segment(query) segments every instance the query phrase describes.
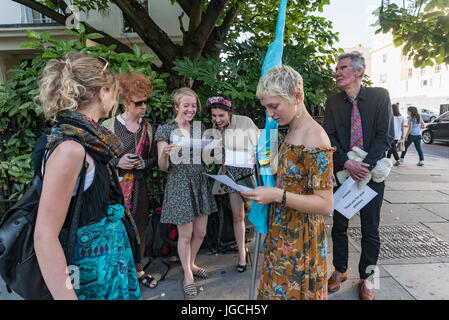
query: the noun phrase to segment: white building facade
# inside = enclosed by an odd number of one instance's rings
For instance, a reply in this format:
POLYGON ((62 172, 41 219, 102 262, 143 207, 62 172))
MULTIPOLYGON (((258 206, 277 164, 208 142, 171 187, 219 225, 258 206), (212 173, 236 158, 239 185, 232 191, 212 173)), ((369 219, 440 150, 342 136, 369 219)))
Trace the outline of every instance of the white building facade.
POLYGON ((386 88, 389 92, 392 103, 399 102, 401 113, 406 115, 406 110, 408 106, 415 106, 419 109, 427 109, 432 111, 437 114, 444 112, 449 105, 449 69, 447 64, 434 65, 433 67, 415 68, 412 61, 406 59, 402 54, 402 47, 394 47, 392 34, 378 34, 373 37, 373 47, 370 52, 371 54, 371 78, 373 85, 386 88))
MULTIPOLYGON (((52 38, 59 40, 72 38, 71 36, 65 33, 66 27, 60 25, 25 6, 19 4, 10 0, 0 0, 0 84, 5 82, 7 76, 6 71, 15 65, 19 65, 22 61, 34 58, 34 53, 32 49, 25 49, 21 48, 21 43, 33 41, 27 37, 26 30, 32 30, 40 33, 46 31, 51 32, 52 38)), ((80 20, 85 21, 95 28, 105 32, 131 47, 135 44, 139 45, 144 53, 152 51, 143 43, 138 35, 129 28, 119 8, 112 4, 109 10, 101 13, 96 11, 90 11, 87 15, 83 13, 80 14, 80 20)), ((160 28, 166 32, 174 42, 182 42, 182 34, 179 27, 179 22, 178 18, 183 12, 178 3, 172 6, 169 1, 151 0, 139 0, 148 11, 151 17, 160 28)), ((184 15, 183 20, 184 26, 188 26, 188 17, 184 15)))

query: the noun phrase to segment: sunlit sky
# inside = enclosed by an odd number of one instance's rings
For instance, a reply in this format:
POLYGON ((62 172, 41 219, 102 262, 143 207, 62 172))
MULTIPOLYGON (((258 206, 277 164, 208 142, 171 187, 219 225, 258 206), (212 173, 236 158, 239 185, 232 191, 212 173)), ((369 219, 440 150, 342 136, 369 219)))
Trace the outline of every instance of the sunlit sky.
POLYGON ((376 17, 372 15, 372 12, 381 5, 381 0, 331 0, 329 5, 325 5, 323 13, 318 13, 318 15, 326 17, 329 20, 333 22, 333 30, 339 33, 339 38, 340 40, 337 46, 342 48, 351 47, 360 44, 364 47, 371 48, 371 39, 377 28, 369 26, 376 21, 376 17))

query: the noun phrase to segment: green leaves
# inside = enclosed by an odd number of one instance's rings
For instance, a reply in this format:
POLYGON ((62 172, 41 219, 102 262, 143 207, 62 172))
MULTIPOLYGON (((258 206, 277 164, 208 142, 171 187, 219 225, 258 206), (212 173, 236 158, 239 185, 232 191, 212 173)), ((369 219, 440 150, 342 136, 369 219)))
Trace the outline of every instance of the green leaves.
POLYGON ((407 0, 408 4, 406 8, 401 8, 394 4, 390 4, 381 11, 380 8, 376 11, 379 17, 378 24, 380 28, 375 32, 392 33, 395 46, 403 46, 402 49, 403 54, 413 61, 415 67, 433 66, 435 62, 439 64, 444 62, 449 63, 448 36, 449 38, 449 13, 447 12, 448 0, 407 0))
POLYGON ((66 52, 75 51, 106 59, 115 73, 126 72, 137 70, 151 77, 153 86, 153 95, 148 106, 149 122, 154 123, 155 119, 160 122, 171 117, 172 107, 165 80, 170 76, 167 72, 160 75, 151 68, 151 64, 155 57, 153 54, 143 52, 138 46, 134 46, 134 54, 127 53, 117 54, 113 51, 116 47, 115 45, 108 46, 102 45, 86 47, 86 39, 94 40, 103 37, 100 33, 86 34, 83 25, 78 30, 66 30, 65 32, 74 38, 70 40, 54 40, 48 32, 39 33, 31 30, 27 31, 28 36, 35 41, 29 41, 22 44, 22 48, 31 48, 37 51, 35 58, 12 68, 8 71, 11 76, 7 82, 0 86, 0 139, 5 142, 1 147, 5 160, 0 162, 0 185, 6 189, 6 172, 9 176, 13 191, 10 198, 19 198, 32 178, 33 174, 30 162, 30 156, 37 134, 45 128, 41 108, 35 103, 35 99, 38 95, 37 80, 49 59, 62 58, 66 52))
MULTIPOLYGON (((258 125, 263 126, 265 122, 265 110, 259 107, 260 103, 255 94, 261 71, 263 60, 267 49, 255 36, 243 42, 236 42, 232 44, 222 45, 220 48, 227 57, 222 59, 211 57, 201 57, 192 61, 187 58, 177 60, 173 69, 179 74, 195 80, 195 89, 203 103, 212 95, 223 93, 230 96, 236 109, 236 113, 250 116, 258 125)), ((283 63, 288 64, 300 72, 304 79, 305 102, 310 111, 323 108, 328 93, 333 93, 336 89, 333 78, 333 74, 331 70, 322 66, 332 63, 332 58, 320 57, 315 57, 315 52, 311 45, 299 44, 286 46, 284 50, 283 63)))

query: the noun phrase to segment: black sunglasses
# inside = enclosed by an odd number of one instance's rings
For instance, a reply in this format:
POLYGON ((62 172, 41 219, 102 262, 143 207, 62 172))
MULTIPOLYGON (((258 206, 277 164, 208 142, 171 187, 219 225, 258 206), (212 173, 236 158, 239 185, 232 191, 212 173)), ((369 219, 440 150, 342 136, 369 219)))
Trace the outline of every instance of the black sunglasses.
POLYGON ((132 103, 137 107, 141 105, 143 105, 148 104, 150 99, 148 97, 147 99, 139 101, 133 101, 131 100, 132 103))

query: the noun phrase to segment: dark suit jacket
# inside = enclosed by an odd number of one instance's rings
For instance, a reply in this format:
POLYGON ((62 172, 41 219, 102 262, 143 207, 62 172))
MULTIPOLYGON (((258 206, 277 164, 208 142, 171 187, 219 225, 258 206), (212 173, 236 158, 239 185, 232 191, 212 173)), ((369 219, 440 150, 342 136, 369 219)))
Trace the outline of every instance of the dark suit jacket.
MULTIPOLYGON (((369 171, 373 169, 378 161, 385 156, 385 152, 390 149, 390 146, 394 138, 394 126, 392 114, 391 104, 388 91, 382 88, 370 88, 362 86, 358 95, 358 106, 362 122, 363 138, 363 144, 364 150, 369 153, 363 161, 370 165, 369 171)), ((342 170, 345 163, 348 159, 347 153, 350 145, 350 125, 352 108, 352 104, 344 91, 328 97, 327 101, 323 126, 329 137, 332 145, 338 148, 334 154, 334 166, 335 172, 342 170)))

